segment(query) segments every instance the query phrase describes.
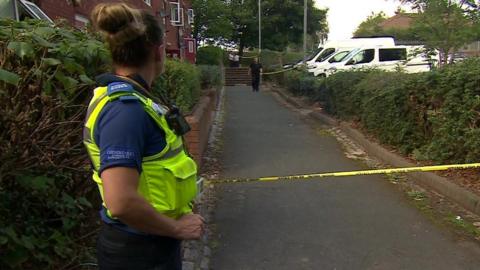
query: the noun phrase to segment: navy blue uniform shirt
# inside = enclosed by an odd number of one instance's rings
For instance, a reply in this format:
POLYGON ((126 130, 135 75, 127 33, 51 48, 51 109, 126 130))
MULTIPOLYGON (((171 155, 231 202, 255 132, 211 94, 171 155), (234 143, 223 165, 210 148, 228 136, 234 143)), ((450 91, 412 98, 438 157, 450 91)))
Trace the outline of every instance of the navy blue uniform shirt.
MULTIPOLYGON (((142 104, 137 100, 118 100, 107 103, 101 112, 94 128, 94 139, 100 149, 100 164, 99 175, 106 169, 114 167, 124 167, 135 168, 140 174, 142 171, 142 161, 143 157, 154 155, 162 151, 166 145, 165 133, 148 114, 144 109, 142 104)), ((112 74, 105 74, 97 77, 97 84, 100 86, 107 86, 111 83, 124 81, 112 74)), ((129 230, 128 227, 115 220, 112 220, 107 217, 102 208, 102 220, 110 224, 116 224, 129 230)), ((148 89, 148 87, 143 79, 139 76, 135 76, 131 78, 148 89)))
MULTIPOLYGON (((141 164, 143 157, 154 155, 162 151, 166 145, 165 135, 163 131, 148 114, 144 109, 142 104, 137 100, 116 100, 106 104, 102 110, 96 123, 94 130, 94 139, 100 149, 100 156, 101 160, 99 174, 105 169, 113 167, 126 167, 135 168, 140 174, 142 170, 141 164)), ((99 86, 106 86, 110 83, 120 81, 113 75, 107 74, 99 78, 99 86)), ((138 77, 134 79, 139 83, 144 84, 143 80, 138 77)))

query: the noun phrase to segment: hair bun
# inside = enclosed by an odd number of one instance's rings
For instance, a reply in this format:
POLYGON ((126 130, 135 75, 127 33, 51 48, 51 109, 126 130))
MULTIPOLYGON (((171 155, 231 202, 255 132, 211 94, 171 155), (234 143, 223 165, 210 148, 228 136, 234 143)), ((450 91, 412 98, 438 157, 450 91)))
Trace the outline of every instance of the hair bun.
POLYGON ((122 3, 114 4, 108 3, 110 4, 104 3, 96 6, 92 13, 92 21, 96 29, 101 31, 111 46, 118 46, 138 38, 146 33, 146 27, 143 23, 142 16, 138 10, 131 8, 126 4, 122 3))

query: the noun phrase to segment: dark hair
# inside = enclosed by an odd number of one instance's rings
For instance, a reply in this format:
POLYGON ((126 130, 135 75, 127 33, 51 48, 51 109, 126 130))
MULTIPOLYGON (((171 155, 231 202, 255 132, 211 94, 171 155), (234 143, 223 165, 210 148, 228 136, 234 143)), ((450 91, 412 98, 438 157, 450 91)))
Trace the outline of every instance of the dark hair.
POLYGON ((163 38, 163 30, 155 17, 146 11, 135 9, 123 3, 103 3, 96 6, 92 13, 92 21, 96 29, 101 31, 109 45, 114 64, 130 67, 139 67, 147 63, 153 49, 157 46, 162 44, 163 38))

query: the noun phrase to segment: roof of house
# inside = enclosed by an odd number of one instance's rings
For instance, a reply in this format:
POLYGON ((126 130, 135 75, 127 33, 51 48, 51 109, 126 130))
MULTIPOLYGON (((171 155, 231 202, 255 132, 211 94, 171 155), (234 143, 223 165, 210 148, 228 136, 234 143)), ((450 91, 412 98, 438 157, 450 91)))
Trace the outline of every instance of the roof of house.
POLYGON ((395 15, 387 19, 386 20, 379 24, 383 29, 393 28, 400 29, 407 29, 412 25, 413 21, 417 15, 418 14, 410 13, 398 13, 395 15))

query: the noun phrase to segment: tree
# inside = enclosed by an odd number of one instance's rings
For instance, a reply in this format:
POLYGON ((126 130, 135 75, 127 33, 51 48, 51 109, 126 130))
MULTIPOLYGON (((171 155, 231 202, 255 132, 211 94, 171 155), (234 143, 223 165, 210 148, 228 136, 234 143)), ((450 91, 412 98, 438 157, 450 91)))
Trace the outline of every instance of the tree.
POLYGON ((230 5, 231 20, 233 26, 232 37, 232 41, 238 45, 240 55, 243 55, 243 51, 245 47, 255 47, 258 40, 258 36, 254 34, 258 32, 258 15, 254 12, 258 12, 257 5, 257 1, 253 0, 231 0, 230 5))
MULTIPOLYGON (((283 50, 290 44, 301 44, 303 40, 303 0, 262 0, 262 47, 267 49, 276 50, 283 50)), ((237 19, 234 36, 237 37, 241 48, 246 47, 256 47, 258 40, 258 6, 256 0, 244 0, 243 2, 236 0, 232 6, 233 12, 237 19), (243 6, 244 11, 241 11, 243 6)), ((308 10, 307 17, 307 32, 310 37, 314 39, 318 39, 317 32, 326 32, 328 28, 326 17, 328 10, 319 9, 315 7, 313 0, 307 0, 307 6, 308 10)))
POLYGON ((359 25, 354 33, 354 37, 366 37, 373 36, 382 35, 383 30, 380 25, 383 22, 387 19, 386 14, 382 11, 383 12, 376 13, 372 12, 372 14, 364 21, 359 25))
MULTIPOLYGON (((480 0, 444 0, 445 4, 449 6, 455 6, 461 10, 467 18, 471 20, 470 25, 472 25, 473 30, 475 35, 476 35, 478 40, 480 37, 480 0)), ((412 5, 414 9, 416 9, 419 13, 423 13, 427 10, 428 5, 433 4, 438 1, 432 0, 399 0, 403 3, 407 3, 412 5)))
MULTIPOLYGON (((450 4, 454 3, 458 4, 460 8, 466 12, 475 12, 477 9, 477 13, 480 8, 480 0, 448 0, 447 2, 450 4)), ((433 2, 429 0, 401 0, 402 3, 405 3, 412 4, 413 8, 418 10, 422 12, 425 10, 428 3, 433 2)))
MULTIPOLYGON (((380 25, 388 19, 383 11, 378 13, 373 13, 364 21, 359 25, 353 35, 357 38, 362 37, 374 37, 387 36, 394 37, 396 40, 411 41, 421 40, 416 33, 411 29, 388 28, 384 28, 380 25)), ((399 8, 396 13, 406 15, 405 11, 404 11, 399 8)))
POLYGON ((472 2, 466 1, 434 0, 426 0, 422 1, 415 1, 420 12, 418 17, 415 21, 413 28, 418 35, 424 40, 426 44, 440 51, 440 65, 444 65, 448 63, 448 55, 453 53, 466 44, 474 40, 478 35, 478 19, 476 19, 475 12, 472 12, 469 7, 472 2), (466 6, 467 2, 470 3, 466 6))
MULTIPOLYGON (((411 4, 419 13, 411 15, 414 17, 413 24, 409 29, 383 28, 379 26, 386 19, 383 13, 373 14, 360 24, 354 34, 354 37, 391 36, 398 40, 409 40, 420 41, 426 44, 429 49, 437 49, 440 53, 440 65, 444 65, 448 63, 449 55, 451 55, 464 45, 476 39, 480 39, 480 0, 402 0, 402 2, 411 4)), ((449 59, 453 62, 453 57, 449 59)))
MULTIPOLYGON (((218 42, 226 44, 232 42, 238 45, 241 54, 246 47, 257 47, 258 43, 258 0, 193 0, 193 7, 197 14, 195 20, 194 31, 194 35, 199 39, 205 40, 212 39, 218 42)), ((303 40, 303 0, 262 0, 262 48, 276 50, 283 50, 290 44, 301 44, 303 40)), ((310 40, 314 40, 318 41, 318 36, 325 36, 328 31, 328 27, 326 19, 327 10, 317 9, 314 5, 313 0, 308 0, 307 31, 310 40)))
POLYGON ((221 41, 230 40, 233 28, 232 27, 228 3, 222 0, 193 0, 192 6, 195 11, 195 17, 193 31, 194 37, 198 40, 214 40, 221 41))

